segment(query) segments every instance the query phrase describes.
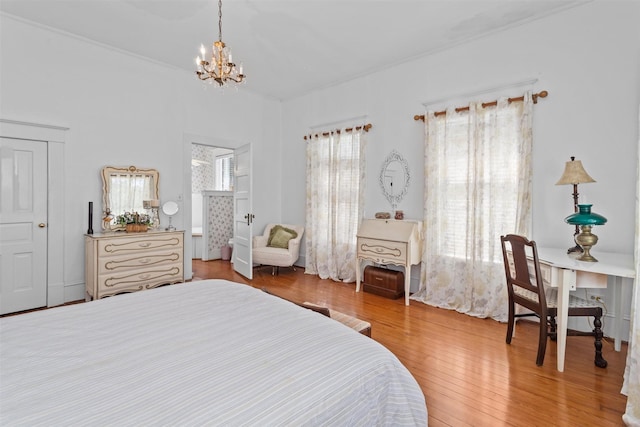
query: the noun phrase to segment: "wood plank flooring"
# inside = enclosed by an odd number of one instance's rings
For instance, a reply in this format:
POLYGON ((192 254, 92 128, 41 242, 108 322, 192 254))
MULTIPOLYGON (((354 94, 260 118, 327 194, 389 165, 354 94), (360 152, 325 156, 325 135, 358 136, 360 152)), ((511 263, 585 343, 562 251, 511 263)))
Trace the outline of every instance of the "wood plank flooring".
POLYGON ((621 393, 627 346, 624 342, 621 352, 615 352, 611 341, 607 339, 603 346, 604 357, 610 363, 606 369, 595 368, 592 337, 568 337, 565 368, 563 374, 556 370, 556 344, 548 342, 544 366, 537 368, 535 361, 537 346, 537 325, 527 322, 518 323, 512 345, 505 344, 506 325, 492 320, 475 318, 452 311, 436 308, 412 300, 407 308, 402 299, 394 300, 363 292, 355 293, 355 283, 344 284, 304 274, 304 270, 281 269, 279 275, 274 277, 268 267, 254 269, 254 279, 250 282, 233 271, 232 264, 226 261, 193 261, 194 279, 221 278, 243 283, 259 288, 265 287, 273 293, 298 302, 307 301, 322 304, 368 321, 372 324, 372 337, 395 354, 415 377, 426 397, 430 426, 621 426, 627 398, 621 393))

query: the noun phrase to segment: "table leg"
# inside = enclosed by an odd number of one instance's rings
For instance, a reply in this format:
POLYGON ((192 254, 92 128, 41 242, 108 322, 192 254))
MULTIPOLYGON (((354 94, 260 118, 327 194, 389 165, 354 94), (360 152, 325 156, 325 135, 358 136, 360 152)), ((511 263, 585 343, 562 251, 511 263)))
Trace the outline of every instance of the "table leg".
POLYGON ((614 303, 615 316, 614 325, 614 348, 617 352, 621 351, 621 337, 623 326, 623 300, 622 296, 623 292, 623 278, 618 276, 613 277, 614 283, 613 289, 614 303))
POLYGON ((356 258, 356 292, 358 292, 360 291, 361 279, 361 260, 358 258, 356 258))
POLYGON ((404 287, 405 299, 405 305, 408 306, 410 305, 409 300, 410 292, 411 270, 411 265, 405 265, 405 283, 404 287))
MULTIPOLYGON (((558 285, 558 299, 557 303, 558 307, 557 314, 557 370, 563 373, 564 367, 567 331, 568 313, 569 293, 571 285, 571 280, 575 281, 575 271, 566 269, 563 269, 561 279, 558 285)), ((541 321, 547 321, 545 320, 541 319, 541 321)))

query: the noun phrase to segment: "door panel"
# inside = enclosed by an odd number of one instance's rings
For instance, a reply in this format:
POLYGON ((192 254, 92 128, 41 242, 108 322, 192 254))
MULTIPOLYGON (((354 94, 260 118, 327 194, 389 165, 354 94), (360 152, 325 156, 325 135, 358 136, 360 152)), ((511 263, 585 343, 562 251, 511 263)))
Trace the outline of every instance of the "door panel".
POLYGON ((253 220, 251 191, 252 193, 252 183, 251 179, 252 161, 251 147, 250 144, 241 147, 235 150, 234 197, 234 239, 233 256, 234 270, 251 281, 253 272, 252 251, 252 226, 253 220))
POLYGON ((47 247, 47 142, 30 141, 6 138, 0 138, 0 186, 2 190, 0 198, 0 314, 47 306, 47 279, 46 275, 47 247))

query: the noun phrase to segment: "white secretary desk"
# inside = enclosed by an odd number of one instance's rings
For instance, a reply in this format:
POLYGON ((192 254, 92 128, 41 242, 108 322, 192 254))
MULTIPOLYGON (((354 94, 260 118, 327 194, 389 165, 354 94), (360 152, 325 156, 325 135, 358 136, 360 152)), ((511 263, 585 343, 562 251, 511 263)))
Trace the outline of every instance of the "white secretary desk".
POLYGON ((365 219, 359 227, 357 234, 356 279, 356 292, 360 291, 363 261, 370 261, 380 264, 390 264, 405 267, 405 305, 409 305, 411 266, 421 263, 422 239, 422 222, 410 220, 378 219, 365 219))

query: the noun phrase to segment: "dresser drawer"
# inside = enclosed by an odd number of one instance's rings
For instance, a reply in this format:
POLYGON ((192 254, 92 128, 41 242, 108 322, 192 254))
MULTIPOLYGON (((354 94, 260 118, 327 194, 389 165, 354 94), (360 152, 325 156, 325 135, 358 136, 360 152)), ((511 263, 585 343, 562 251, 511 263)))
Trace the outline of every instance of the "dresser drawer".
POLYGON ((159 234, 158 235, 148 234, 143 237, 139 235, 130 237, 121 237, 110 239, 103 239, 98 242, 98 252, 99 256, 105 256, 140 253, 146 253, 153 251, 171 249, 178 249, 182 250, 183 245, 182 241, 183 237, 182 234, 175 234, 170 236, 159 234))
POLYGON ((167 284, 181 282, 183 281, 183 268, 182 263, 166 266, 116 273, 100 275, 98 278, 98 294, 95 298, 100 298, 123 292, 132 292, 154 288, 162 284, 167 284))
POLYGON ((104 257, 98 260, 98 274, 116 273, 126 271, 135 270, 143 268, 154 268, 163 266, 183 263, 183 257, 182 248, 175 248, 175 250, 169 250, 153 252, 144 252, 106 257, 104 257))
POLYGON ((357 254, 358 258, 369 259, 381 264, 390 263, 397 263, 404 265, 407 259, 407 245, 405 242, 387 241, 378 239, 358 238, 357 243, 357 254))

